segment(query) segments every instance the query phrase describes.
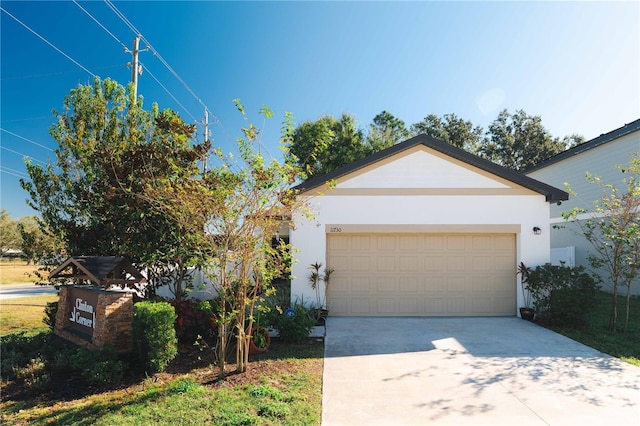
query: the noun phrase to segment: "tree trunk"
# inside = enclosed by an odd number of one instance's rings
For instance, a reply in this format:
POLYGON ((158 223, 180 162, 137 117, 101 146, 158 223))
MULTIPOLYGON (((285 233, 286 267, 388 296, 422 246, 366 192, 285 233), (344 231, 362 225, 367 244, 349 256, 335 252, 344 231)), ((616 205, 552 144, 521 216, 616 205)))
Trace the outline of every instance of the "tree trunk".
POLYGON ((617 305, 618 287, 617 282, 614 281, 613 292, 613 299, 612 308, 609 325, 609 331, 611 331, 615 332, 617 327, 617 305))

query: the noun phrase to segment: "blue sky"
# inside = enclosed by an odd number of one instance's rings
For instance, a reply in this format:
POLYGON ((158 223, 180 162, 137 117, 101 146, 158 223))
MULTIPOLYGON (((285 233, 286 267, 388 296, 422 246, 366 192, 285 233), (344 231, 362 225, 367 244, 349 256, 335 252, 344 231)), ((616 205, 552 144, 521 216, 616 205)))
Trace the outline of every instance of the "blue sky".
MULTIPOLYGON (((640 2, 210 2, 148 2, 112 2, 182 79, 195 96, 149 51, 139 54, 146 70, 140 78, 138 93, 144 96, 146 107, 157 101, 160 107, 176 109, 187 122, 201 121, 205 104, 218 121, 210 126, 214 144, 229 153, 243 123, 231 100, 240 97, 256 126, 263 127, 263 141, 275 156, 281 120, 288 110, 298 123, 328 114, 352 113, 364 129, 381 110, 387 110, 410 125, 430 114, 453 113, 486 128, 502 109, 524 109, 527 113, 542 116, 543 123, 555 137, 576 133, 590 139, 640 118, 640 2), (265 123, 255 114, 264 103, 274 111, 274 118, 265 123), (166 87, 171 96, 155 80, 152 75, 166 87)), ((8 12, 92 73, 126 84, 132 74, 125 64, 131 59, 120 43, 130 47, 135 34, 104 1, 79 1, 80 5, 113 34, 113 38, 72 1, 59 2, 1 1, 0 42, 1 204, 14 218, 35 213, 24 202, 28 196, 19 186, 18 179, 25 174, 22 156, 46 163, 56 145, 47 132, 53 121, 51 110, 62 106, 64 96, 76 85, 89 83, 93 77, 13 19, 8 12)))

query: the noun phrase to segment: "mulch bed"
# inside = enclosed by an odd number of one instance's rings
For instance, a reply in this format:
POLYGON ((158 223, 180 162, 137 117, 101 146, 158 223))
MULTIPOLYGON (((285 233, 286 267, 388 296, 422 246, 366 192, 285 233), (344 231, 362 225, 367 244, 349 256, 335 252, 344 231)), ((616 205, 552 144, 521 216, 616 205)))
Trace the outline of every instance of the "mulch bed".
MULTIPOLYGON (((49 385, 46 391, 36 394, 22 384, 13 382, 3 383, 0 392, 3 401, 53 402, 74 400, 101 393, 117 390, 122 390, 143 385, 146 381, 161 382, 171 381, 179 377, 189 374, 190 379, 198 382, 208 387, 219 388, 248 384, 259 384, 267 366, 270 371, 278 370, 283 373, 289 373, 294 374, 298 367, 292 362, 285 360, 270 359, 268 351, 262 354, 250 356, 246 372, 240 374, 235 372, 235 365, 233 361, 227 364, 225 370, 227 374, 223 380, 218 377, 218 368, 213 365, 214 359, 212 352, 201 351, 196 348, 183 346, 179 349, 179 354, 164 372, 148 377, 143 374, 127 371, 122 381, 117 385, 96 385, 88 383, 78 375, 71 375, 53 374, 49 385)), ((284 344, 274 337, 271 341, 271 348, 284 344)), ((321 340, 309 339, 308 344, 321 344, 321 340)))

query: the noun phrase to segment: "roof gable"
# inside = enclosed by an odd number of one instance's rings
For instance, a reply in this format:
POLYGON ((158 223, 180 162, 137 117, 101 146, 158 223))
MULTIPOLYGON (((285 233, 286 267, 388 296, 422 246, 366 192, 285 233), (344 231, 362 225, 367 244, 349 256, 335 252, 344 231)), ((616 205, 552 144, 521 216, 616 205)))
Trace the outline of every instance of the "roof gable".
POLYGON ((114 284, 123 285, 130 285, 139 282, 146 282, 144 276, 127 260, 123 257, 109 256, 78 256, 69 258, 49 274, 49 278, 71 278, 91 281, 98 285, 106 287, 114 284), (65 274, 64 271, 71 267, 73 272, 65 274))
POLYGON ((448 157, 442 155, 422 145, 418 145, 392 157, 390 161, 381 160, 372 167, 367 167, 338 179, 337 188, 498 188, 502 189, 510 186, 488 174, 480 172, 448 157))
POLYGON ((299 185, 295 189, 305 192, 324 186, 329 182, 337 180, 341 188, 356 187, 362 188, 363 183, 390 185, 396 187, 399 183, 398 179, 406 184, 413 178, 417 180, 416 184, 426 184, 430 187, 438 186, 446 188, 454 188, 471 184, 471 188, 508 188, 512 183, 543 195, 548 202, 557 202, 569 199, 566 192, 484 159, 426 135, 419 135, 384 150, 335 170, 327 174, 313 178, 299 185), (410 171, 404 166, 415 166, 416 161, 425 161, 425 164, 410 171), (452 183, 451 173, 461 180, 457 183, 452 183), (474 177, 478 180, 476 184, 472 182, 474 177))

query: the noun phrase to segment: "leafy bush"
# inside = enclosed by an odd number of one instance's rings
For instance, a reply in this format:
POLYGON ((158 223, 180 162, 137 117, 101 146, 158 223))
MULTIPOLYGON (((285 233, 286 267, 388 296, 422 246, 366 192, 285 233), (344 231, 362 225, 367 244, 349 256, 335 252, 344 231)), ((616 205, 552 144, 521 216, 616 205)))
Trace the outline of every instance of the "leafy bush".
POLYGON ((582 266, 573 268, 565 266, 557 266, 548 264, 536 267, 529 275, 528 282, 528 288, 533 297, 537 318, 552 325, 565 325, 573 327, 585 326, 588 322, 590 314, 596 302, 597 285, 594 279, 588 274, 582 266))
POLYGON ((28 364, 24 367, 15 367, 13 368, 16 378, 24 383, 24 385, 33 391, 43 391, 47 389, 51 380, 50 374, 46 370, 45 360, 40 356, 30 360, 28 364))
POLYGON ((74 370, 79 372, 83 379, 90 383, 105 384, 111 384, 118 383, 122 380, 125 364, 118 359, 116 351, 112 348, 108 347, 98 351, 91 351, 84 348, 80 348, 71 356, 70 361, 71 366, 74 370))
POLYGON ((300 303, 295 303, 291 311, 291 315, 284 313, 279 314, 272 323, 275 329, 277 329, 280 337, 284 340, 294 343, 303 343, 308 337, 312 329, 315 324, 316 320, 310 316, 306 307, 300 303))
POLYGON ((46 305, 44 313, 45 313, 45 317, 43 319, 44 323, 49 326, 49 330, 52 332, 54 331, 57 312, 58 310, 58 300, 53 302, 48 302, 46 305))
POLYGON ((165 302, 152 302, 144 301, 134 304, 133 332, 134 346, 138 356, 147 372, 153 373, 163 371, 169 363, 177 354, 177 340, 174 326, 177 316, 173 306, 165 302))
POLYGON ((211 342, 215 340, 215 327, 218 327, 212 320, 213 313, 211 309, 211 305, 209 301, 201 301, 193 299, 183 299, 183 300, 170 302, 174 308, 177 316, 175 323, 176 336, 180 343, 190 345, 197 341, 199 337, 204 338, 207 342, 211 342))
POLYGON ((42 356, 48 345, 47 334, 40 334, 32 336, 28 336, 23 333, 10 334, 0 338, 0 358, 2 362, 0 364, 0 373, 3 379, 11 379, 15 378, 15 368, 25 368, 29 364, 31 360, 42 356))

